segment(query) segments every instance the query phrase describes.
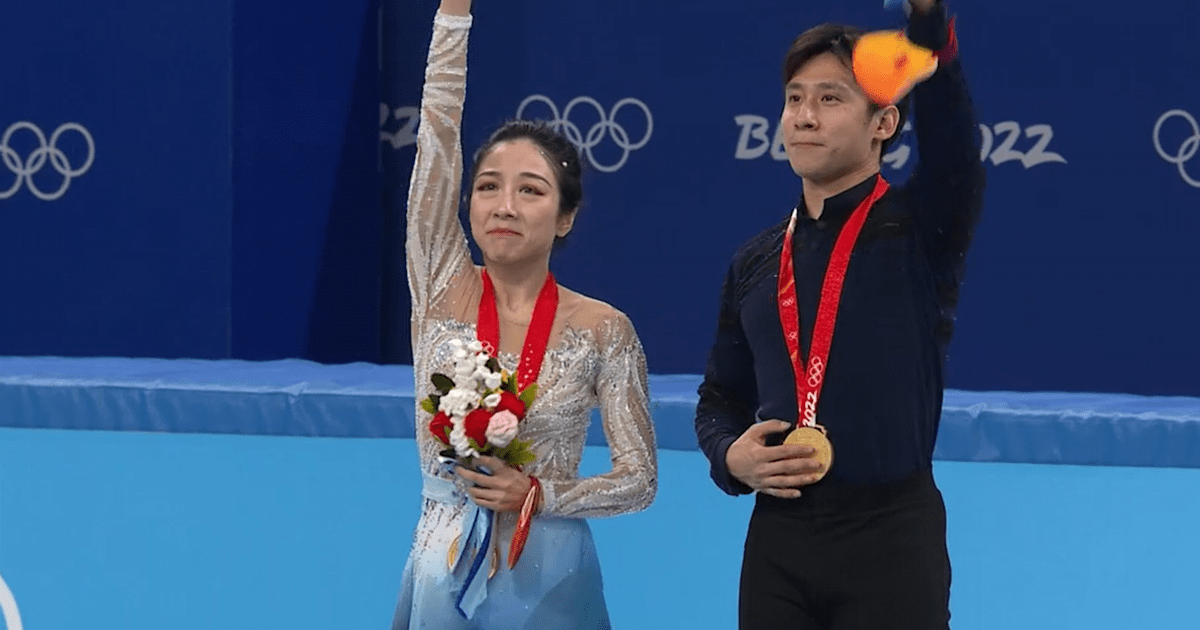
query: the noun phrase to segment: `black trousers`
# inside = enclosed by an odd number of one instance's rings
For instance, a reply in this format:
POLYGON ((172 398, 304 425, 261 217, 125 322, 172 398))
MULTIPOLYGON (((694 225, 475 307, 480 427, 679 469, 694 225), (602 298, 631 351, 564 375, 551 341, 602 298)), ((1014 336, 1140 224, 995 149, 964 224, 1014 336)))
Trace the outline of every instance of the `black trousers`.
POLYGON ((946 545, 946 517, 943 499, 929 471, 902 481, 872 486, 839 485, 826 479, 802 490, 802 497, 790 501, 759 494, 749 527, 744 552, 739 601, 739 630, 948 630, 951 568, 946 545))

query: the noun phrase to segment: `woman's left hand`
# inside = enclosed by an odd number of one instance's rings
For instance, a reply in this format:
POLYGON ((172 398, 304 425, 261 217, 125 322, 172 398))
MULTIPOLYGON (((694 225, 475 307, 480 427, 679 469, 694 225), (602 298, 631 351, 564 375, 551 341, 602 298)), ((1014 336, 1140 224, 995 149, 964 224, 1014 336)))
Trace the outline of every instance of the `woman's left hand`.
POLYGON ((500 512, 518 512, 522 509, 532 484, 529 477, 498 458, 487 456, 476 457, 477 464, 491 471, 491 476, 473 471, 460 465, 455 468, 456 474, 475 485, 466 491, 473 501, 480 506, 500 512))

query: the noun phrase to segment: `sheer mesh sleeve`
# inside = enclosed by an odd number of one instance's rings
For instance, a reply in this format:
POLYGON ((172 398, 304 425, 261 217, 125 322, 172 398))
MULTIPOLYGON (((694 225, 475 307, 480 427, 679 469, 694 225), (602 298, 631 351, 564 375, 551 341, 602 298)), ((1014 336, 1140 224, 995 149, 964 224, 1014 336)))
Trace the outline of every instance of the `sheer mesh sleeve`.
POLYGON ((602 359, 596 387, 604 430, 611 454, 612 470, 604 474, 586 478, 566 480, 542 480, 545 496, 545 513, 549 515, 581 517, 604 517, 642 510, 651 504, 657 492, 657 457, 654 430, 650 415, 646 360, 643 348, 631 322, 624 314, 615 311, 600 324, 597 336, 602 359))
POLYGON ((473 268, 465 235, 457 215, 458 201, 462 179, 463 160, 461 144, 461 124, 465 91, 466 64, 468 35, 472 22, 472 16, 451 16, 440 12, 436 15, 428 56, 421 105, 421 117, 417 137, 417 153, 408 196, 406 247, 408 279, 412 302, 414 336, 420 334, 432 306, 445 296, 457 278, 473 268))

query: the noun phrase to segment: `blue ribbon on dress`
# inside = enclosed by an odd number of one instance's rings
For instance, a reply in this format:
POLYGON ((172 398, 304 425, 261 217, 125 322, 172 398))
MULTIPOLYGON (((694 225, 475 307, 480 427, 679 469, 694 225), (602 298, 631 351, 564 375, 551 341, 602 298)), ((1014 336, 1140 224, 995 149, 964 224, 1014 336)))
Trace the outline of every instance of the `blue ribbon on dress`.
POLYGON ((460 614, 468 620, 472 617, 476 609, 487 596, 487 572, 482 570, 484 562, 488 560, 494 523, 494 511, 480 507, 472 502, 463 522, 463 533, 460 537, 460 548, 454 572, 458 573, 470 550, 472 560, 462 587, 457 596, 456 605, 460 614))
POLYGON ((482 508, 465 497, 451 481, 425 473, 422 493, 426 498, 453 505, 467 504, 468 508, 463 517, 457 557, 450 573, 463 581, 456 595, 456 607, 460 615, 467 619, 471 619, 477 608, 487 597, 487 571, 483 570, 484 562, 488 560, 495 520, 494 511, 482 508), (471 558, 470 563, 464 562, 464 558, 471 558))

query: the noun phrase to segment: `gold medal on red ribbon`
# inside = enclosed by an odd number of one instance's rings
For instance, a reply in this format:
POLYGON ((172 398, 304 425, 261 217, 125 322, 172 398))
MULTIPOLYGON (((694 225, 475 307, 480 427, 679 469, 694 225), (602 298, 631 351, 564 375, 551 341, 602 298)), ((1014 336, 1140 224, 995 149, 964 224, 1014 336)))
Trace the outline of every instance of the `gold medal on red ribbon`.
POLYGON ((821 469, 813 474, 818 482, 826 475, 833 463, 833 449, 825 428, 821 425, 807 426, 801 425, 789 433, 784 440, 784 444, 794 444, 813 447, 816 452, 812 457, 823 465, 821 469))
POLYGON ((784 440, 784 444, 798 444, 813 447, 816 451, 813 457, 823 465, 815 474, 818 481, 826 475, 833 463, 833 449, 825 428, 815 422, 840 303, 842 288, 854 245, 871 208, 887 191, 889 186, 881 175, 876 175, 876 183, 872 191, 851 214, 838 236, 827 267, 812 333, 808 361, 801 355, 799 309, 793 261, 793 236, 800 208, 794 209, 784 236, 781 252, 777 291, 777 308, 795 378, 795 390, 799 422, 784 440))

